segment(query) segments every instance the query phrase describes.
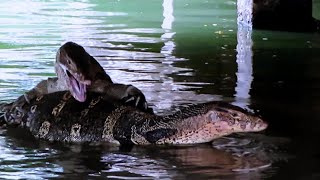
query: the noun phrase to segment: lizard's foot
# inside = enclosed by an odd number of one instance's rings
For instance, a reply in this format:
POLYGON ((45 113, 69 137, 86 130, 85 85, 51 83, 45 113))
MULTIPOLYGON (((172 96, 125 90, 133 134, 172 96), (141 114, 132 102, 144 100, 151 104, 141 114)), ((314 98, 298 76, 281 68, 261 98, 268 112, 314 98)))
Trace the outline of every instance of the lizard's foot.
POLYGON ((123 97, 122 100, 125 104, 136 107, 144 111, 151 112, 153 112, 154 111, 150 108, 149 108, 144 95, 139 89, 131 85, 130 84, 126 91, 126 96, 123 97))
POLYGON ((6 124, 6 112, 10 111, 10 110, 12 106, 12 104, 5 103, 1 103, 0 106, 0 128, 4 128, 6 124))
POLYGON ((15 109, 13 107, 13 103, 4 103, 0 104, 0 128, 2 128, 6 126, 6 124, 11 122, 12 120, 12 113, 15 109))
POLYGON ((0 105, 0 112, 3 113, 11 110, 12 104, 13 103, 7 104, 9 103, 4 103, 0 105))
POLYGON ((30 103, 29 99, 27 98, 26 94, 25 94, 21 96, 15 101, 14 101, 11 107, 10 111, 12 111, 16 108, 22 108, 25 104, 30 103))

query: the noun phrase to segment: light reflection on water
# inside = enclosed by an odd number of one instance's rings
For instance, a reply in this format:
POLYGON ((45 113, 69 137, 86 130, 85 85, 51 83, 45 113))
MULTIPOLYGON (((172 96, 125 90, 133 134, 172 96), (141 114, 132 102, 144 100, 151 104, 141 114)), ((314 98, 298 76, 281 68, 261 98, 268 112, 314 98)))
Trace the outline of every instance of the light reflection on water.
MULTIPOLYGON (((25 91, 31 88, 41 80, 54 75, 53 63, 57 48, 66 41, 74 41, 84 46, 100 63, 115 82, 135 85, 143 91, 152 107, 159 113, 167 113, 184 104, 205 102, 213 100, 227 100, 252 110, 260 110, 251 104, 258 101, 252 97, 252 87, 263 86, 259 78, 253 79, 254 75, 265 73, 264 67, 255 69, 252 57, 253 52, 259 57, 266 52, 265 59, 278 60, 278 51, 272 51, 272 40, 278 38, 288 43, 278 44, 283 48, 291 47, 300 48, 299 43, 290 43, 291 34, 256 32, 255 38, 251 38, 251 31, 244 29, 238 29, 236 19, 236 2, 219 0, 215 1, 176 1, 172 0, 154 1, 116 1, 100 2, 96 0, 78 1, 23 1, 1 1, 0 9, 0 101, 15 98, 25 91), (252 42, 256 39, 256 44, 252 49, 252 42)), ((281 155, 283 159, 279 158, 277 150, 270 149, 270 144, 287 144, 278 140, 270 141, 269 137, 258 138, 254 135, 234 136, 218 140, 210 145, 200 145, 188 147, 136 147, 128 151, 113 147, 98 147, 55 145, 10 134, 5 130, 0 129, 0 177, 10 179, 26 178, 37 179, 54 177, 71 178, 81 176, 85 178, 104 177, 122 179, 149 179, 162 178, 173 179, 177 178, 230 179, 263 179, 275 173, 272 164, 287 159, 287 155, 281 155)), ((319 47, 317 43, 310 43, 311 37, 299 36, 298 42, 302 42, 309 38, 309 44, 319 47)), ((260 64, 263 59, 255 62, 260 64)))
POLYGON ((0 147, 1 154, 0 177, 8 179, 17 179, 21 178, 34 179, 43 179, 56 177, 65 178, 75 178, 80 176, 84 178, 100 177, 122 179, 154 179, 199 178, 208 179, 225 177, 234 178, 249 178, 260 179, 265 175, 261 174, 270 164, 270 159, 261 143, 256 143, 256 138, 245 139, 242 137, 225 138, 215 142, 212 146, 208 144, 193 146, 178 146, 174 147, 162 146, 136 147, 122 150, 115 146, 100 146, 72 145, 50 144, 43 142, 38 142, 34 143, 34 139, 30 135, 23 139, 24 135, 19 132, 11 132, 7 138, 5 130, 1 130, 0 135, 0 147))
MULTIPOLYGON (((56 156, 57 152, 56 150, 48 148, 40 148, 36 149, 20 145, 25 143, 24 140, 19 140, 12 138, 7 138, 5 135, 5 130, 0 130, 0 159, 1 163, 0 168, 0 177, 3 179, 36 179, 57 177, 59 173, 63 172, 63 168, 56 164, 51 162, 51 158, 56 156)), ((28 142, 25 144, 32 144, 32 142, 28 142)))

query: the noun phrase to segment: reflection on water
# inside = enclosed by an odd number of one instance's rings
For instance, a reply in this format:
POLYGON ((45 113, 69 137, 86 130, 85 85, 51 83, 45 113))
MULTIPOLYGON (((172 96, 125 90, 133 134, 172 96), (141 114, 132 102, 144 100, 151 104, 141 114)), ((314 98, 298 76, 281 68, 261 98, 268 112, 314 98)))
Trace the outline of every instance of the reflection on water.
MULTIPOLYGON (((6 131, 1 129, 0 130, 0 159, 1 163, 0 168, 0 177, 4 179, 31 179, 48 178, 57 177, 59 173, 63 172, 63 168, 62 168, 51 161, 53 159, 57 158, 58 151, 47 147, 39 148, 29 147, 33 144, 30 140, 28 143, 22 142, 26 140, 19 139, 19 140, 9 137, 5 137, 6 131)), ((20 138, 24 138, 21 135, 20 138)))
POLYGON ((238 66, 238 70, 236 74, 237 76, 237 85, 235 89, 236 93, 235 96, 235 100, 234 104, 239 106, 243 108, 248 108, 250 97, 249 93, 251 88, 251 84, 253 79, 252 74, 253 73, 252 54, 252 9, 253 1, 249 0, 250 1, 237 1, 237 15, 238 13, 237 22, 238 26, 237 37, 237 48, 236 46, 237 54, 237 59, 236 61, 238 66))
POLYGON ((178 146, 174 147, 166 146, 133 147, 133 149, 120 149, 115 146, 107 146, 67 145, 51 144, 43 142, 34 143, 34 139, 29 135, 25 135, 20 132, 10 132, 8 137, 2 135, 6 134, 2 129, 0 139, 1 154, 0 177, 10 179, 22 178, 33 179, 58 177, 65 178, 74 178, 80 176, 84 178, 102 177, 109 178, 125 179, 182 178, 200 178, 207 179, 227 177, 230 178, 250 178, 261 179, 267 175, 262 174, 270 165, 270 160, 269 153, 261 142, 257 142, 257 137, 251 137, 244 139, 242 136, 229 138, 224 138, 217 141, 212 145, 206 144, 194 146, 178 146), (23 136, 28 137, 23 139, 23 136))
POLYGON ((135 85, 143 91, 152 107, 159 113, 168 113, 180 105, 218 100, 228 101, 257 113, 271 123, 266 135, 246 134, 222 138, 210 144, 187 147, 168 147, 164 146, 138 147, 131 149, 103 146, 73 146, 40 142, 20 131, 0 129, 0 177, 10 179, 26 178, 31 179, 45 179, 54 177, 73 178, 80 176, 85 178, 152 179, 162 178, 171 179, 257 179, 289 177, 308 177, 320 171, 317 153, 319 148, 313 146, 319 134, 319 93, 318 58, 319 36, 312 34, 301 34, 260 31, 252 31, 250 25, 250 9, 242 8, 244 3, 253 3, 249 1, 226 1, 222 0, 210 1, 205 0, 121 1, 112 1, 104 2, 96 0, 78 1, 35 1, 23 0, 0 2, 0 101, 13 99, 32 87, 41 80, 54 75, 53 62, 57 48, 66 41, 74 41, 85 46, 89 53, 96 57, 109 75, 117 82, 135 85), (301 119, 309 121, 307 127, 301 119), (276 136, 286 136, 285 140, 276 136), (301 171, 291 171, 291 167, 301 171), (301 170, 300 164, 307 168, 301 170), (237 20, 237 4, 239 16, 237 20))

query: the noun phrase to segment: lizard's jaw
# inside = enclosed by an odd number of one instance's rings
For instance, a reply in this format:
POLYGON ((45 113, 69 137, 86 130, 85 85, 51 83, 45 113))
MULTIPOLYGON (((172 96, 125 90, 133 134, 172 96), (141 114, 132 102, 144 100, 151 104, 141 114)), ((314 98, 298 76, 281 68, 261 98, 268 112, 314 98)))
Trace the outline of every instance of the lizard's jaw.
POLYGON ((90 85, 91 83, 92 82, 88 80, 84 81, 81 81, 73 75, 67 70, 66 73, 69 80, 69 83, 68 83, 70 87, 69 88, 71 93, 74 98, 80 102, 84 102, 86 99, 87 85, 90 85))

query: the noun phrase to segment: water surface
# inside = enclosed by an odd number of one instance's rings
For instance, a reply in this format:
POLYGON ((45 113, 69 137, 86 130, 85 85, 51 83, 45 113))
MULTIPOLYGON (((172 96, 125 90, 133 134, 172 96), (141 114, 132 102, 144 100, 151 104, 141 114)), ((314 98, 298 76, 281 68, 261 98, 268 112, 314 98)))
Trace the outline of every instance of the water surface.
POLYGON ((312 34, 260 31, 253 31, 249 36, 238 32, 236 2, 219 0, 213 1, 198 0, 128 1, 123 0, 103 2, 96 0, 72 1, 37 1, 21 0, 19 1, 3 1, 0 5, 0 101, 12 100, 33 87, 41 80, 55 75, 53 65, 56 51, 65 41, 74 41, 84 46, 88 52, 96 58, 115 82, 132 84, 142 90, 151 106, 160 114, 168 113, 176 109, 179 105, 219 100, 231 102, 258 114, 271 124, 266 132, 255 134, 239 134, 217 140, 209 144, 190 146, 166 147, 162 146, 136 147, 129 149, 110 146, 79 146, 47 143, 33 139, 28 133, 12 129, 0 129, 0 177, 8 179, 21 179, 74 178, 81 176, 85 178, 142 179, 285 179, 320 179, 320 148, 318 138, 320 134, 320 82, 319 68, 320 46, 319 34, 312 34))

